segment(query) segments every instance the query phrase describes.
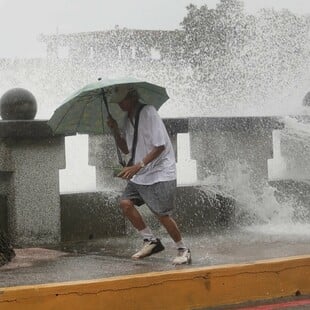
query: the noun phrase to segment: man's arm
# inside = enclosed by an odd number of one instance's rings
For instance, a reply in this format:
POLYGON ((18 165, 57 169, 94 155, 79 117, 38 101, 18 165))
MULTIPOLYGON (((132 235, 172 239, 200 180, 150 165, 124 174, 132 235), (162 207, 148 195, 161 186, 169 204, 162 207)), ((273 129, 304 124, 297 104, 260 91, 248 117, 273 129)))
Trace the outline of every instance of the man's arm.
POLYGON ((129 152, 128 148, 127 143, 124 137, 122 136, 117 123, 113 118, 108 118, 107 123, 108 125, 111 129, 112 133, 115 138, 116 143, 119 148, 124 154, 128 154, 129 152))
POLYGON ((142 161, 134 165, 129 167, 125 167, 118 175, 118 177, 120 177, 124 179, 130 179, 141 169, 146 165, 153 161, 154 160, 164 151, 165 147, 164 145, 156 147, 155 147, 144 157, 142 161))

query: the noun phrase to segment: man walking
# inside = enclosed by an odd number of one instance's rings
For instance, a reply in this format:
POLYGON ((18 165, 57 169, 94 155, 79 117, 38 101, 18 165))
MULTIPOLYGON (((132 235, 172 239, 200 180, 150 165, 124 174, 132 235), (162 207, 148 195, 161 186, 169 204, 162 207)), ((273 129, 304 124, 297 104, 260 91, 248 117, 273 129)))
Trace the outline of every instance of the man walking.
POLYGON ((137 91, 128 84, 117 87, 109 102, 117 103, 123 111, 127 112, 127 117, 125 123, 123 136, 116 121, 110 117, 108 120, 108 125, 111 129, 115 137, 119 148, 125 154, 131 154, 132 158, 132 162, 120 172, 118 176, 129 181, 121 197, 120 206, 124 214, 140 234, 143 239, 144 243, 143 247, 131 257, 135 259, 141 259, 164 250, 162 243, 145 223, 141 215, 135 206, 140 206, 145 203, 149 208, 158 218, 160 222, 174 241, 178 252, 173 261, 175 265, 191 263, 191 254, 189 249, 184 243, 177 225, 171 216, 174 205, 176 185, 176 168, 174 152, 169 136, 163 123, 154 106, 150 105, 142 105, 139 99, 139 95, 137 91), (134 138, 135 133, 135 122, 139 122, 136 131, 136 138, 134 138), (134 139, 137 143, 132 143, 134 139))

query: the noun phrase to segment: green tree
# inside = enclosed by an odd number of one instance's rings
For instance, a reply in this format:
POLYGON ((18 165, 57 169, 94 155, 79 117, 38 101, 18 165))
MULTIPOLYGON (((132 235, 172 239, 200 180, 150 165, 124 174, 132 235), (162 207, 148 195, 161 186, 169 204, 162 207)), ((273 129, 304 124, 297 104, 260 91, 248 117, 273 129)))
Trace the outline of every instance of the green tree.
POLYGON ((185 33, 185 48, 184 57, 190 61, 193 65, 200 65, 209 61, 229 54, 238 52, 244 43, 246 38, 247 26, 247 22, 244 13, 244 6, 242 1, 236 0, 221 0, 215 9, 208 9, 207 5, 204 5, 199 8, 192 4, 187 7, 187 15, 180 24, 185 33))
POLYGON ((194 5, 187 6, 187 14, 181 24, 185 37, 184 58, 193 68, 193 80, 199 90, 204 89, 206 94, 203 100, 215 106, 236 103, 240 106, 242 103, 249 104, 257 103, 261 105, 270 102, 281 101, 285 93, 294 92, 299 85, 302 76, 307 76, 310 68, 310 52, 309 33, 310 17, 298 16, 287 10, 278 11, 271 9, 264 9, 254 16, 245 14, 243 2, 236 0, 221 0, 215 9, 209 9, 205 4, 199 8, 194 5))

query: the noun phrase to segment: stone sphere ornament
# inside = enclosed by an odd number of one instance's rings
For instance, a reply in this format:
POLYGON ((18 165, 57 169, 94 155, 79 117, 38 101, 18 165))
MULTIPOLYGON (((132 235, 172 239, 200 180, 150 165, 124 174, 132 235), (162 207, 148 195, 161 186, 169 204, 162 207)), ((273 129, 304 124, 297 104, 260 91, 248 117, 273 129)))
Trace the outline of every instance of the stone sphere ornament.
POLYGON ((25 89, 21 88, 14 88, 9 90, 3 94, 0 100, 0 114, 3 120, 33 120, 37 112, 37 103, 35 98, 33 94, 29 91, 25 89))

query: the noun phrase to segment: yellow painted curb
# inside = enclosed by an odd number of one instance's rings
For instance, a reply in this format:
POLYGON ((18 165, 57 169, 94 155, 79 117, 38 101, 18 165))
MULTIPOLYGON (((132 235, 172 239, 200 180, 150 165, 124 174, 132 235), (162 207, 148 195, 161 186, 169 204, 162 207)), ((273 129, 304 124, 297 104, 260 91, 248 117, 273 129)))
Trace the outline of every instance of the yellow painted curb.
POLYGON ((127 276, 123 276, 97 280, 38 285, 0 288, 0 310, 63 310, 71 309, 78 310, 116 310, 141 309, 145 310, 154 309, 195 309, 241 303, 248 301, 265 300, 273 298, 295 295, 298 290, 301 294, 310 294, 310 256, 299 256, 287 258, 268 260, 245 264, 238 264, 179 270, 166 272, 158 272, 127 276))

